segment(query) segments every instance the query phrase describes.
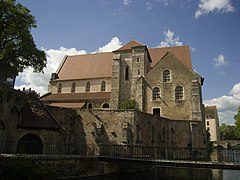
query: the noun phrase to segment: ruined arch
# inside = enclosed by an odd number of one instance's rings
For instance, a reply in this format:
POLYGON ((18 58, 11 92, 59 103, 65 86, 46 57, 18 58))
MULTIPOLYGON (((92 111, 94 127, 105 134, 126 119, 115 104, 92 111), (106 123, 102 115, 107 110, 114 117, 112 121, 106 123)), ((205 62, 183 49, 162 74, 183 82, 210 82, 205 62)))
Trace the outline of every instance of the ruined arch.
POLYGON ((34 134, 28 134, 24 135, 22 138, 21 137, 17 143, 17 153, 28 154, 42 154, 43 152, 43 143, 40 137, 34 134))

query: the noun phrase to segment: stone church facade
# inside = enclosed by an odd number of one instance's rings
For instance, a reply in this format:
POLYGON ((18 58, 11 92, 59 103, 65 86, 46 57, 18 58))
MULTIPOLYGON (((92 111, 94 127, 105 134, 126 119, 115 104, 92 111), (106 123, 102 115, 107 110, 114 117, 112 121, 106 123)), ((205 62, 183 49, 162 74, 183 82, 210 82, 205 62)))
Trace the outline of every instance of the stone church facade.
POLYGON ((203 78, 193 71, 190 54, 189 47, 185 46, 160 48, 150 48, 133 40, 115 51, 111 52, 70 56, 66 56, 63 60, 56 73, 53 73, 49 83, 49 92, 38 99, 30 93, 5 88, 1 89, 0 104, 0 133, 1 137, 0 142, 13 141, 14 146, 9 151, 0 143, 0 152, 8 152, 35 151, 23 144, 30 140, 37 142, 41 148, 41 153, 95 154, 99 153, 100 144, 152 146, 185 148, 189 147, 202 148, 207 147, 206 138, 204 112, 202 103, 201 86, 203 82, 203 78), (133 100, 137 106, 132 110, 121 109, 121 104, 133 100))
POLYGON ((190 54, 189 47, 185 46, 161 48, 149 48, 133 40, 119 49, 115 51, 107 53, 99 53, 65 57, 57 72, 53 74, 49 84, 49 89, 50 93, 42 97, 41 101, 51 106, 77 108, 103 109, 105 108, 115 110, 119 109, 119 105, 123 102, 130 100, 135 100, 140 111, 151 114, 158 113, 162 117, 179 120, 197 120, 202 121, 204 118, 202 101, 201 86, 203 83, 203 78, 193 71, 190 54))

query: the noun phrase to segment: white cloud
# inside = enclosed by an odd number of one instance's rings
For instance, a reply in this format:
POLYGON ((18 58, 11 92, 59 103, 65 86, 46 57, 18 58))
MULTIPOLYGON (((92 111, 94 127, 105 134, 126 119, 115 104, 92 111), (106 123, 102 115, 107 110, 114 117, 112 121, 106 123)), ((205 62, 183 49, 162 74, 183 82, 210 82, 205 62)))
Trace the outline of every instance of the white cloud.
POLYGON ((147 11, 151 11, 152 9, 152 4, 150 2, 146 2, 146 9, 147 11))
POLYGON ((171 0, 157 0, 157 1, 162 3, 166 6, 170 5, 169 4, 169 1, 171 0))
MULTIPOLYGON (((53 49, 43 49, 45 52, 47 56, 47 66, 43 69, 44 73, 45 74, 39 73, 37 73, 33 72, 33 68, 30 67, 26 69, 21 73, 19 75, 17 78, 17 81, 20 81, 19 85, 15 85, 15 89, 21 89, 25 88, 27 89, 32 88, 30 89, 34 90, 42 95, 46 93, 47 93, 47 88, 51 75, 51 73, 56 72, 57 69, 62 60, 65 55, 73 55, 84 54, 88 53, 84 50, 77 50, 74 48, 66 49, 68 48, 61 47, 61 48, 57 50, 53 49)), ((121 47, 122 43, 120 42, 118 37, 114 37, 111 41, 104 46, 99 48, 96 52, 109 52, 117 49, 121 47)))
POLYGON ((220 54, 219 53, 218 57, 213 59, 215 62, 214 66, 217 67, 223 66, 227 64, 227 60, 226 62, 225 59, 224 55, 220 54))
POLYGON ((123 0, 123 4, 126 6, 130 6, 131 0, 123 0))
POLYGON ((183 44, 179 39, 179 37, 175 37, 174 39, 174 32, 173 32, 169 30, 168 30, 164 32, 165 40, 165 41, 160 42, 159 46, 157 47, 163 47, 178 46, 183 46, 183 44))
POLYGON ((61 48, 57 50, 51 49, 48 50, 44 49, 45 52, 47 57, 47 66, 43 69, 44 73, 39 73, 33 72, 33 68, 32 67, 26 68, 22 73, 21 72, 17 78, 21 81, 20 85, 15 86, 15 89, 21 89, 25 88, 27 89, 32 88, 30 89, 34 90, 42 95, 46 93, 49 80, 51 76, 51 73, 55 72, 62 60, 65 55, 71 55, 84 54, 87 52, 83 50, 78 51, 74 48, 66 49, 68 48, 61 47, 61 48))
POLYGON ((234 8, 231 3, 231 0, 200 0, 200 4, 198 5, 198 9, 195 13, 195 18, 199 18, 201 15, 210 13, 211 12, 215 12, 213 11, 220 13, 234 12, 234 8))
POLYGON ((236 113, 237 109, 240 105, 240 82, 236 84, 235 84, 231 90, 230 89, 229 95, 224 95, 220 97, 209 100, 204 100, 204 104, 210 106, 214 105, 217 106, 219 115, 220 123, 227 123, 231 124, 234 122, 234 118, 233 118, 236 113))
POLYGON ((102 47, 101 47, 95 52, 109 52, 119 49, 122 45, 122 41, 121 43, 118 37, 113 37, 111 41, 107 44, 102 47))

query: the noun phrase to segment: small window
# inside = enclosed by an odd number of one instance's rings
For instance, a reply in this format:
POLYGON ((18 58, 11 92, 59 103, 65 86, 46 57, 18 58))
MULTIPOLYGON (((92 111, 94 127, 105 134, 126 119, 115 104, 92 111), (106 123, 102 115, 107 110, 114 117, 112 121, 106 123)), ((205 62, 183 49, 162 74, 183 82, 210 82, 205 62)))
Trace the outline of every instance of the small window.
POLYGON ((207 131, 210 131, 210 129, 211 128, 207 127, 207 131))
POLYGON ((73 81, 71 89, 71 93, 75 93, 76 87, 76 83, 74 82, 73 81))
POLYGON ((153 111, 153 115, 157 115, 160 116, 160 108, 154 108, 153 111))
POLYGON ((61 93, 62 91, 62 85, 61 82, 58 86, 58 88, 57 93, 61 93))
POLYGON ((110 107, 108 103, 104 103, 102 106, 102 108, 109 108, 110 107))
POLYGON ((163 82, 170 82, 170 71, 168 70, 164 70, 163 73, 163 82))
POLYGON ((125 68, 125 81, 128 81, 129 79, 129 67, 127 65, 125 68))
POLYGON ((209 126, 209 121, 207 121, 207 126, 209 126))
POLYGON ((139 71, 138 69, 138 75, 142 74, 141 73, 140 69, 139 71))
POLYGON ((181 86, 177 86, 175 89, 175 100, 183 100, 183 87, 181 86))
POLYGON ((140 58, 138 56, 136 61, 139 62, 140 62, 140 58))
POLYGON ((86 84, 86 92, 90 92, 90 83, 89 80, 86 84))
POLYGON ((160 100, 160 91, 158 87, 154 87, 156 88, 153 88, 152 97, 153 101, 157 101, 160 100))
POLYGON ((106 89, 106 82, 104 81, 102 81, 101 86, 101 91, 105 91, 106 89))
POLYGON ((87 109, 88 107, 88 109, 92 109, 93 107, 92 103, 88 103, 87 109))

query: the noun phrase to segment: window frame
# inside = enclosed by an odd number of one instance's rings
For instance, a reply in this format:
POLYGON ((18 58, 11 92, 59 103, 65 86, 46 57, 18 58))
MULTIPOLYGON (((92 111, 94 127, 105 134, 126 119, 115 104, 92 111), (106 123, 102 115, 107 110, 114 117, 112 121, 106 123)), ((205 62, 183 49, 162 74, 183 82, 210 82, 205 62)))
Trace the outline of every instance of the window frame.
POLYGON ((163 76, 163 81, 164 83, 168 83, 171 82, 171 71, 169 69, 165 69, 162 74, 163 76))
POLYGON ((91 84, 89 80, 86 84, 85 91, 86 92, 90 92, 91 86, 91 84))
POLYGON ((176 101, 180 101, 184 100, 184 88, 181 86, 179 85, 175 87, 175 99, 176 101))
POLYGON ((62 93, 62 83, 60 83, 58 84, 57 93, 60 94, 62 93))
POLYGON ((152 101, 159 101, 161 100, 160 96, 161 98, 160 94, 161 92, 159 87, 154 87, 152 91, 152 101))
POLYGON ((71 93, 75 93, 76 91, 76 84, 77 83, 73 82, 71 88, 71 93))
POLYGON ((106 90, 106 81, 102 81, 101 84, 101 92, 105 92, 106 90))

